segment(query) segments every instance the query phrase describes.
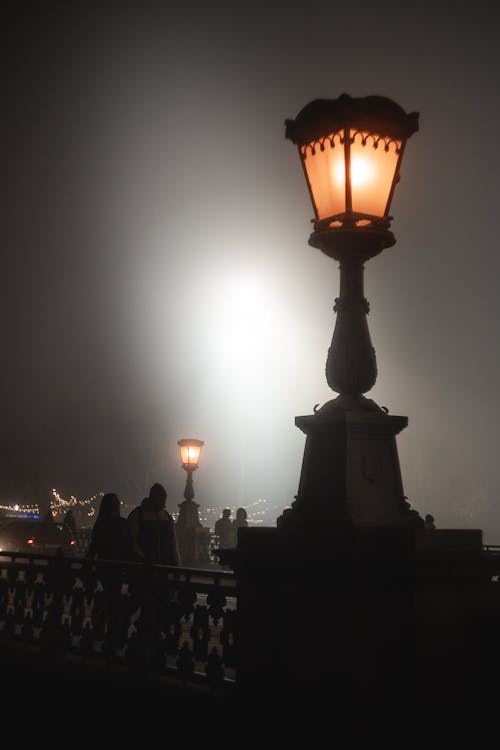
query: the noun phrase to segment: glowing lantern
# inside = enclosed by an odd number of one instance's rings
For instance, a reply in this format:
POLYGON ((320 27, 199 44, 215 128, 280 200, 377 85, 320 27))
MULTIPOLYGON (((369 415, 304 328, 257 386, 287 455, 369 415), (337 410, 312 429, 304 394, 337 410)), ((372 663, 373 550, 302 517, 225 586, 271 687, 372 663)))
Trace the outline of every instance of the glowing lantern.
POLYGON ((183 468, 188 471, 193 471, 198 467, 199 459, 202 447, 205 442, 197 439, 182 439, 177 441, 180 448, 181 461, 183 468))
POLYGON ((286 136, 297 145, 304 170, 316 218, 315 230, 339 227, 347 228, 368 226, 384 228, 390 224, 389 210, 395 186, 399 178, 399 169, 406 141, 411 134, 418 130, 418 113, 407 114, 398 104, 382 96, 354 98, 344 94, 334 100, 318 99, 305 106, 294 120, 286 120, 286 136))

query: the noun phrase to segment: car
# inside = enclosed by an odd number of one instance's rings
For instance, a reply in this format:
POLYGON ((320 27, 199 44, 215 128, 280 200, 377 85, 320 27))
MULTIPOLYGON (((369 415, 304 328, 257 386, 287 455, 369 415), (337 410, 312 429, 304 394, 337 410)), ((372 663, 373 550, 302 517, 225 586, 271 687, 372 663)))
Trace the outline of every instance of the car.
POLYGON ((0 526, 0 552, 22 553, 26 552, 47 555, 61 554, 65 556, 74 556, 76 551, 76 540, 72 531, 66 524, 54 522, 48 522, 35 519, 22 519, 7 520, 0 526))

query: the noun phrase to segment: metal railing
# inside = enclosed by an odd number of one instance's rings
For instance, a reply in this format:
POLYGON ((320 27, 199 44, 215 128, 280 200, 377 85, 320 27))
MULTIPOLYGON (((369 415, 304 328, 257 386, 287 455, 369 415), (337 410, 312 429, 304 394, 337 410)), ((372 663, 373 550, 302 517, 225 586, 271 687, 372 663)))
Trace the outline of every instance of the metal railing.
POLYGON ((74 534, 76 543, 76 555, 83 557, 86 555, 89 545, 91 536, 92 528, 78 528, 74 534))
POLYGON ((89 561, 82 558, 49 557, 32 554, 0 553, 0 638, 31 646, 36 645, 47 653, 57 655, 68 653, 124 665, 133 673, 177 676, 185 682, 200 681, 216 686, 232 688, 236 677, 236 661, 237 601, 235 576, 231 571, 194 569, 112 561, 89 561))
MULTIPOLYGON (((81 557, 85 557, 89 546, 92 530, 90 527, 85 528, 81 527, 75 531, 76 550, 76 554, 81 557)), ((220 545, 220 541, 219 536, 214 533, 210 533, 208 537, 208 559, 210 563, 218 563, 219 559, 217 555, 217 551, 220 545)))

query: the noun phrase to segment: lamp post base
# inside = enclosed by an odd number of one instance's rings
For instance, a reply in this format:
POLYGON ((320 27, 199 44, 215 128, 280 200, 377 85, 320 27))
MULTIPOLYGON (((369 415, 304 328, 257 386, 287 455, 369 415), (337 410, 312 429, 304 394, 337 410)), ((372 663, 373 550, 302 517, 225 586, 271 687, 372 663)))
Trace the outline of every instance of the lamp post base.
POLYGON ((327 403, 312 415, 295 417, 295 424, 307 435, 298 493, 290 511, 283 515, 280 520, 288 525, 313 526, 317 525, 365 527, 422 527, 425 521, 411 508, 404 495, 395 436, 408 424, 408 417, 389 415, 372 401, 361 396, 356 398, 357 408, 347 409, 346 397, 342 396, 327 403), (357 404, 363 398, 363 405, 357 404))

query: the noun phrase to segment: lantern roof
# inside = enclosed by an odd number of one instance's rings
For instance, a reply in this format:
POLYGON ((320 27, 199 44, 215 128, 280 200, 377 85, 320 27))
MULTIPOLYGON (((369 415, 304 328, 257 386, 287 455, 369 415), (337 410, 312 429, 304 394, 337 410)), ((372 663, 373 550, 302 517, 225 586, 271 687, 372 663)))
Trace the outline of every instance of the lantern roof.
POLYGON ((395 102, 387 97, 376 95, 355 98, 345 93, 334 99, 316 99, 305 105, 294 119, 286 119, 286 137, 300 147, 346 127, 350 127, 364 131, 375 132, 380 135, 405 140, 418 130, 418 120, 419 114, 415 112, 407 113, 395 102))

